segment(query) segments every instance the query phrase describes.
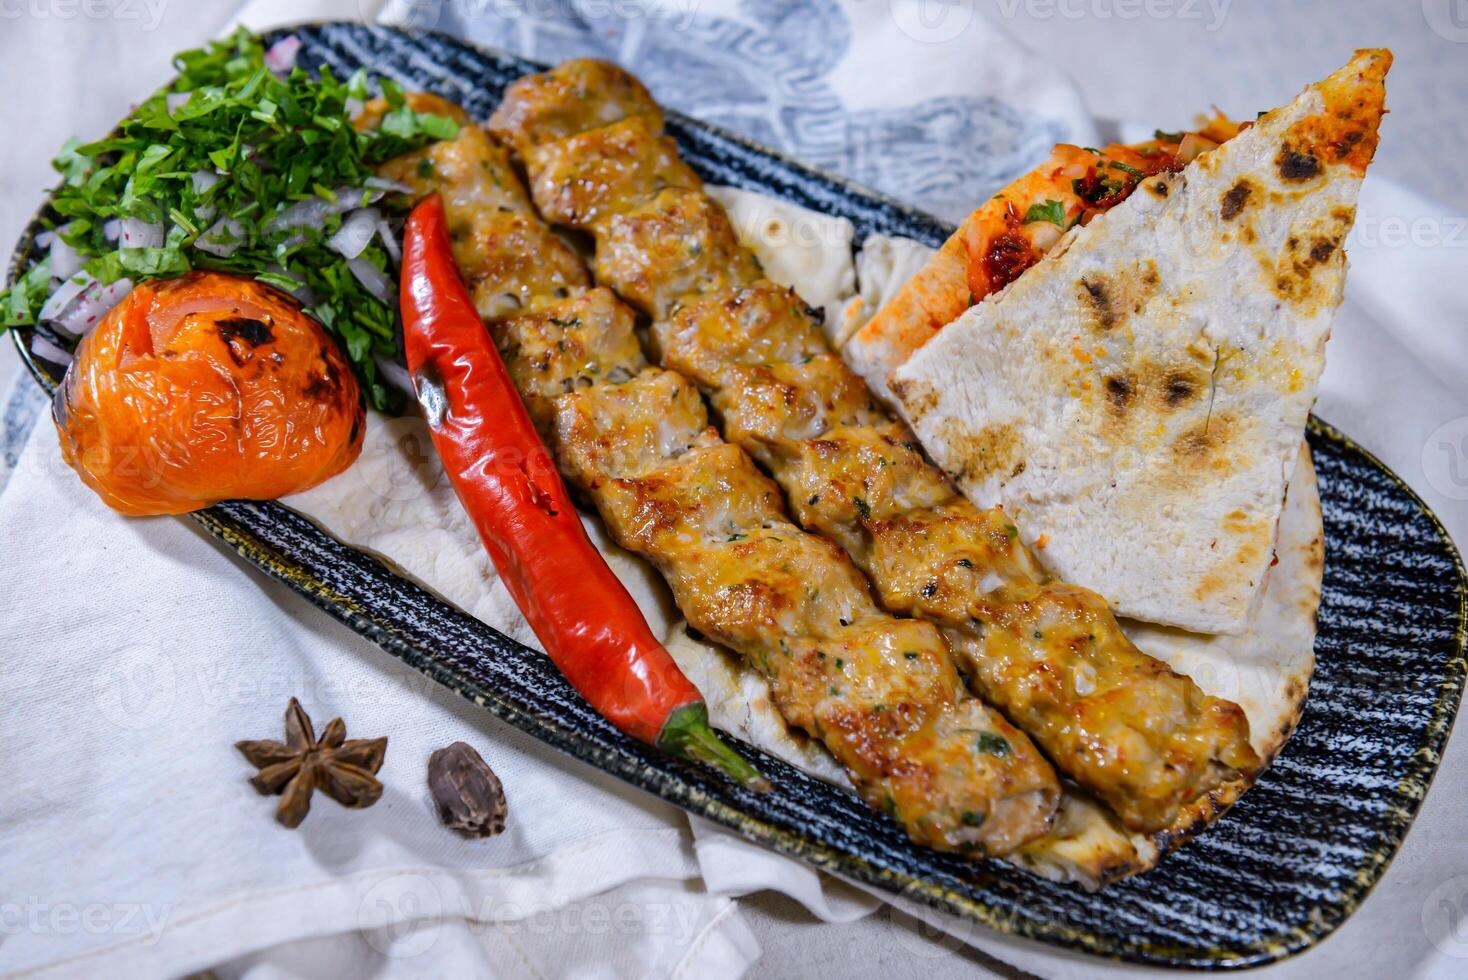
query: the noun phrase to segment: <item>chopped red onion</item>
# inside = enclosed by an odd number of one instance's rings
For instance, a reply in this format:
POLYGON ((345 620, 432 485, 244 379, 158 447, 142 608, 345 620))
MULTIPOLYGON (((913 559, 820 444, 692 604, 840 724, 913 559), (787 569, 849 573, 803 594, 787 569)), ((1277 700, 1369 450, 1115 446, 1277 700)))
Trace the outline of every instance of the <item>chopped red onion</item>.
POLYGON ((327 216, 357 209, 365 203, 374 202, 384 196, 380 190, 365 194, 359 188, 340 188, 335 191, 335 201, 318 196, 293 204, 280 213, 267 227, 267 233, 271 234, 286 229, 305 226, 321 226, 327 216))
POLYGON ((387 358, 379 355, 374 359, 377 368, 383 379, 409 397, 413 397, 415 393, 410 376, 405 367, 393 359, 387 358))
POLYGON ((31 352, 36 356, 48 362, 65 367, 70 364, 74 356, 69 352, 58 346, 37 332, 32 337, 30 345, 31 352))
POLYGON ((109 310, 123 299, 133 288, 133 284, 130 279, 122 278, 104 286, 99 290, 96 298, 99 303, 104 305, 105 310, 109 310))
POLYGON ((384 218, 377 221, 377 232, 392 260, 396 263, 401 262, 401 251, 395 234, 390 223, 384 218))
POLYGON ((287 74, 294 68, 302 43, 298 37, 292 34, 280 39, 267 50, 264 56, 265 64, 271 71, 281 75, 287 74))
MULTIPOLYGON (((316 296, 313 290, 304 282, 297 287, 283 290, 293 297, 305 307, 311 307, 316 301, 316 296)), ((297 277, 276 262, 268 266, 266 271, 285 278, 295 279, 297 277)))
POLYGON ((379 300, 390 305, 395 304, 395 294, 391 283, 387 276, 369 262, 359 257, 348 261, 347 265, 352 273, 369 293, 379 300))
POLYGON ((382 216, 376 208, 363 208, 348 214, 337 232, 328 239, 328 245, 349 260, 357 258, 372 240, 382 216))
POLYGON ((82 259, 75 249, 64 241, 60 235, 56 235, 50 244, 49 253, 51 264, 51 275, 56 278, 68 279, 81 270, 83 263, 82 259))
POLYGON ((368 176, 363 182, 366 187, 380 190, 411 194, 414 190, 409 186, 403 183, 375 176, 368 176))
POLYGON ((226 217, 216 222, 195 240, 193 247, 219 257, 229 257, 243 242, 245 230, 242 224, 234 219, 226 217))
POLYGON ((202 195, 210 188, 220 181, 221 177, 217 172, 202 169, 191 173, 191 185, 195 193, 202 195))
POLYGON ((52 321, 72 335, 84 335, 98 324, 101 320, 132 288, 132 282, 127 279, 120 279, 104 287, 93 280, 82 293, 69 304, 66 310, 52 321))
POLYGON ((104 238, 109 242, 114 242, 118 240, 122 232, 122 228, 120 220, 116 218, 112 218, 103 223, 103 228, 104 238))
POLYGON ((39 320, 54 320, 65 312, 73 301, 97 281, 89 275, 84 274, 68 278, 47 300, 39 312, 39 320))
POLYGON ((164 241, 164 229, 162 223, 150 223, 134 218, 123 218, 121 225, 121 246, 129 248, 161 248, 164 241))

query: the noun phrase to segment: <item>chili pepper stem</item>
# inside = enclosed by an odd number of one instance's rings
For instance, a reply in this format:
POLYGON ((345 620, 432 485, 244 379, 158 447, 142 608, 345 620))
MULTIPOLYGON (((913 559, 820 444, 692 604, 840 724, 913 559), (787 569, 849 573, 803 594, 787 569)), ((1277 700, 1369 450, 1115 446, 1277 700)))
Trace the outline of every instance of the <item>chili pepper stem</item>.
POLYGON ((709 723, 706 706, 701 702, 695 702, 676 709, 669 715, 658 738, 657 747, 670 754, 713 767, 748 789, 758 792, 765 792, 771 789, 770 783, 741 755, 723 741, 709 723))

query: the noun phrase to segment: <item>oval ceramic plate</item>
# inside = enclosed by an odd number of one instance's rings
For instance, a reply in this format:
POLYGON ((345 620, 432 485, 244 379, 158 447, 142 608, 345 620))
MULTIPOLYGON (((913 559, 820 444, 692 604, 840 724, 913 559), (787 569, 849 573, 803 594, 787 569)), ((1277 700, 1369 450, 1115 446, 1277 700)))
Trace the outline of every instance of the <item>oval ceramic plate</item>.
MULTIPOLYGON (((1298 731, 1254 789, 1200 839, 1168 858, 1156 870, 1093 894, 1036 878, 1000 862, 970 862, 913 846, 889 820, 839 790, 750 748, 776 787, 769 794, 750 794, 701 769, 678 763, 622 736, 585 704, 542 654, 517 644, 274 502, 229 502, 192 516, 242 556, 392 654, 531 735, 759 843, 828 870, 1002 931, 1096 954, 1159 965, 1217 968, 1263 964, 1309 947, 1343 923, 1374 885, 1400 845, 1433 776, 1459 703, 1464 680, 1465 586, 1463 565, 1443 528, 1417 497, 1384 466, 1325 423, 1312 420, 1308 436, 1320 478, 1326 559, 1313 684, 1298 731)), ((540 66, 439 35, 340 23, 298 27, 303 67, 331 66, 342 78, 359 68, 456 100, 478 119, 488 118, 509 81, 540 66)), ((704 179, 765 192, 855 223, 858 242, 874 231, 939 244, 950 230, 931 217, 689 118, 670 113, 668 128, 704 179)), ((24 330, 16 340, 36 379, 53 389, 61 369, 31 354, 24 330)), ((36 258, 37 222, 20 241, 10 268, 11 282, 36 258)))

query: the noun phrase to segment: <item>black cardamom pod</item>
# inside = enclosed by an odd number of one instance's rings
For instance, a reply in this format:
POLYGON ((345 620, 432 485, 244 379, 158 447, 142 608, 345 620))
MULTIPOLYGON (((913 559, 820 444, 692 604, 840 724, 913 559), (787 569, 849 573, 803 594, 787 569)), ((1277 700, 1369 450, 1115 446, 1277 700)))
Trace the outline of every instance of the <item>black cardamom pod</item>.
POLYGON ((466 837, 481 838, 495 835, 504 830, 508 806, 501 782, 475 749, 460 740, 431 754, 428 765, 428 786, 441 822, 466 837))

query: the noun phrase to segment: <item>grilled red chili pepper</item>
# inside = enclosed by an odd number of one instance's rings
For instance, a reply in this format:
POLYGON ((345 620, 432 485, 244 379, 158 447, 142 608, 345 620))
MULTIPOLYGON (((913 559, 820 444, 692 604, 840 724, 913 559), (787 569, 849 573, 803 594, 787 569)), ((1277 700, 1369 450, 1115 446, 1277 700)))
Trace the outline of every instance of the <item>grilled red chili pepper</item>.
POLYGON ((637 606, 588 538, 566 490, 464 286, 451 253, 441 200, 434 194, 413 210, 405 232, 401 303, 408 366, 435 445, 453 485, 509 591, 556 666, 593 707, 624 732, 668 752, 712 765, 750 788, 769 786, 746 760, 721 741, 708 722, 704 701, 651 631, 637 606))

